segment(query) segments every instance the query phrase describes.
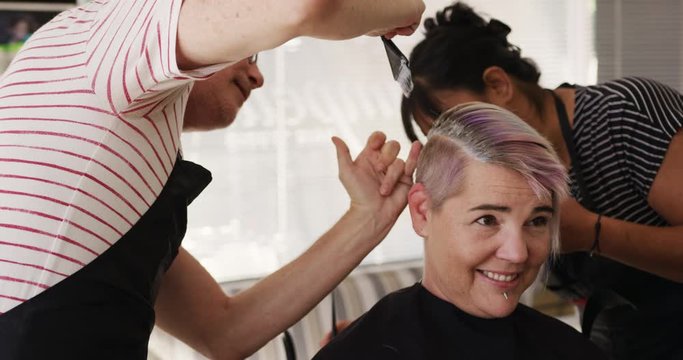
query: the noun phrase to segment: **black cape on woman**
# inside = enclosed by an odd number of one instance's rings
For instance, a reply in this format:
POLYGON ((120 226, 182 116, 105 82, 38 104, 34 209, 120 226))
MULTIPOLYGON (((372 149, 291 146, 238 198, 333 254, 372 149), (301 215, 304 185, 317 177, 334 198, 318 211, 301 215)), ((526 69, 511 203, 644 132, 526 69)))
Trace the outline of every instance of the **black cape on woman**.
POLYGON ((484 319, 472 316, 431 294, 419 282, 411 287, 400 290, 384 297, 370 310, 337 336, 313 358, 314 360, 339 359, 371 359, 375 360, 390 359, 537 359, 580 359, 607 359, 599 349, 575 329, 560 321, 521 304, 508 317, 495 319, 484 319))

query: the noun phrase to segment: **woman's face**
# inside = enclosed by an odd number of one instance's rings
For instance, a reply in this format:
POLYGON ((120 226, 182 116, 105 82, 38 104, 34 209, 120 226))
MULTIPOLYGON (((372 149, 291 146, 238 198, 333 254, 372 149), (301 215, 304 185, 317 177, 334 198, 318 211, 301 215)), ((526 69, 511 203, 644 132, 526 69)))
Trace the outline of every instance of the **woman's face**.
POLYGON ((465 170, 465 177, 462 190, 454 196, 448 198, 438 210, 429 210, 425 227, 425 270, 423 285, 436 296, 455 305, 467 313, 484 318, 496 318, 508 316, 517 306, 520 296, 534 281, 549 252, 551 234, 550 221, 554 214, 551 199, 539 199, 530 188, 526 180, 515 171, 499 166, 472 161, 465 170))

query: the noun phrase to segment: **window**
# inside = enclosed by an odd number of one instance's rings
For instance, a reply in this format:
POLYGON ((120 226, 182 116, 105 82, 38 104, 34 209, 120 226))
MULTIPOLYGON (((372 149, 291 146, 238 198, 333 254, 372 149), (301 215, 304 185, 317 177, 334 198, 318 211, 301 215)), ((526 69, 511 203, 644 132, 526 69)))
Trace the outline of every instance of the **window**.
POLYGON ((679 0, 638 1, 634 0, 596 0, 596 7, 596 48, 597 55, 600 60, 598 68, 599 81, 603 81, 629 75, 635 75, 653 79, 673 87, 679 91, 683 90, 683 77, 681 73, 683 69, 683 43, 681 39, 683 28, 680 15, 683 10, 683 2, 679 0))
POLYGON ((59 2, 5 1, 0 1, 0 75, 4 71, 11 61, 16 53, 28 38, 41 26, 50 20, 57 14, 62 11, 74 7, 76 4, 76 1, 66 1, 59 2))
MULTIPOLYGON (((360 151, 368 135, 375 130, 383 130, 389 137, 402 141, 404 158, 409 145, 402 130, 399 111, 400 89, 393 80, 383 46, 379 38, 363 37, 351 41, 331 42, 305 38, 294 40, 277 49, 261 53, 259 65, 266 79, 264 87, 253 92, 234 124, 225 130, 209 133, 190 133, 183 136, 185 159, 200 163, 213 172, 214 181, 190 207, 189 226, 184 245, 220 281, 263 276, 278 268, 298 255, 327 230, 348 207, 348 199, 337 177, 336 158, 330 136, 337 135, 347 142, 354 156, 360 151)), ((593 1, 520 0, 510 1, 480 0, 467 2, 481 13, 487 13, 507 23, 512 29, 509 40, 523 49, 522 55, 535 59, 542 71, 541 85, 552 88, 563 82, 595 83, 595 64, 592 41, 593 1)), ((422 257, 422 240, 415 235, 406 210, 384 242, 367 257, 364 263, 380 263, 422 257)), ((412 37, 396 39, 397 45, 407 54, 421 36, 419 32, 412 37)), ((429 1, 425 16, 432 16, 451 1, 429 1)))

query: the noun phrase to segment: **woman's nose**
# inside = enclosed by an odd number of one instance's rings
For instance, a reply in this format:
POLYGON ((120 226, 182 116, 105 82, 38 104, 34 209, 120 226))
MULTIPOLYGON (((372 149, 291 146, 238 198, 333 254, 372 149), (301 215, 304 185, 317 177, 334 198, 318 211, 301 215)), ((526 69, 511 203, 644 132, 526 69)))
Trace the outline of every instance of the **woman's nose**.
POLYGON ((528 251, 527 242, 524 238, 523 230, 513 230, 515 231, 510 231, 505 234, 500 247, 497 252, 497 256, 502 259, 515 263, 522 263, 526 261, 528 257, 528 251))

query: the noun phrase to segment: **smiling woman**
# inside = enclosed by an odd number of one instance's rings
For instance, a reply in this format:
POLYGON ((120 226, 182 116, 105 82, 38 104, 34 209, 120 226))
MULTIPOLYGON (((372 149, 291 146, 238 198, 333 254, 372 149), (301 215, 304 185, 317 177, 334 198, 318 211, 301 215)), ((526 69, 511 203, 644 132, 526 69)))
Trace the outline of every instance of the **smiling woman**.
POLYGON ((318 353, 314 359, 422 359, 445 358, 506 358, 510 356, 521 359, 604 359, 598 348, 569 326, 519 303, 521 294, 532 284, 547 257, 558 249, 559 203, 567 194, 565 172, 549 142, 511 112, 490 104, 470 102, 446 111, 434 124, 419 158, 415 183, 409 194, 409 206, 414 230, 424 241, 424 274, 422 282, 387 295, 318 353))
POLYGON ((504 317, 514 311, 521 295, 534 281, 541 266, 549 254, 551 233, 551 221, 554 212, 551 197, 540 198, 532 191, 526 179, 515 171, 501 166, 472 161, 465 172, 462 189, 448 199, 439 207, 428 210, 431 216, 418 209, 424 200, 429 209, 429 198, 424 187, 416 187, 413 197, 418 198, 413 217, 419 234, 425 238, 425 264, 423 286, 434 295, 473 315, 484 318, 504 317))

